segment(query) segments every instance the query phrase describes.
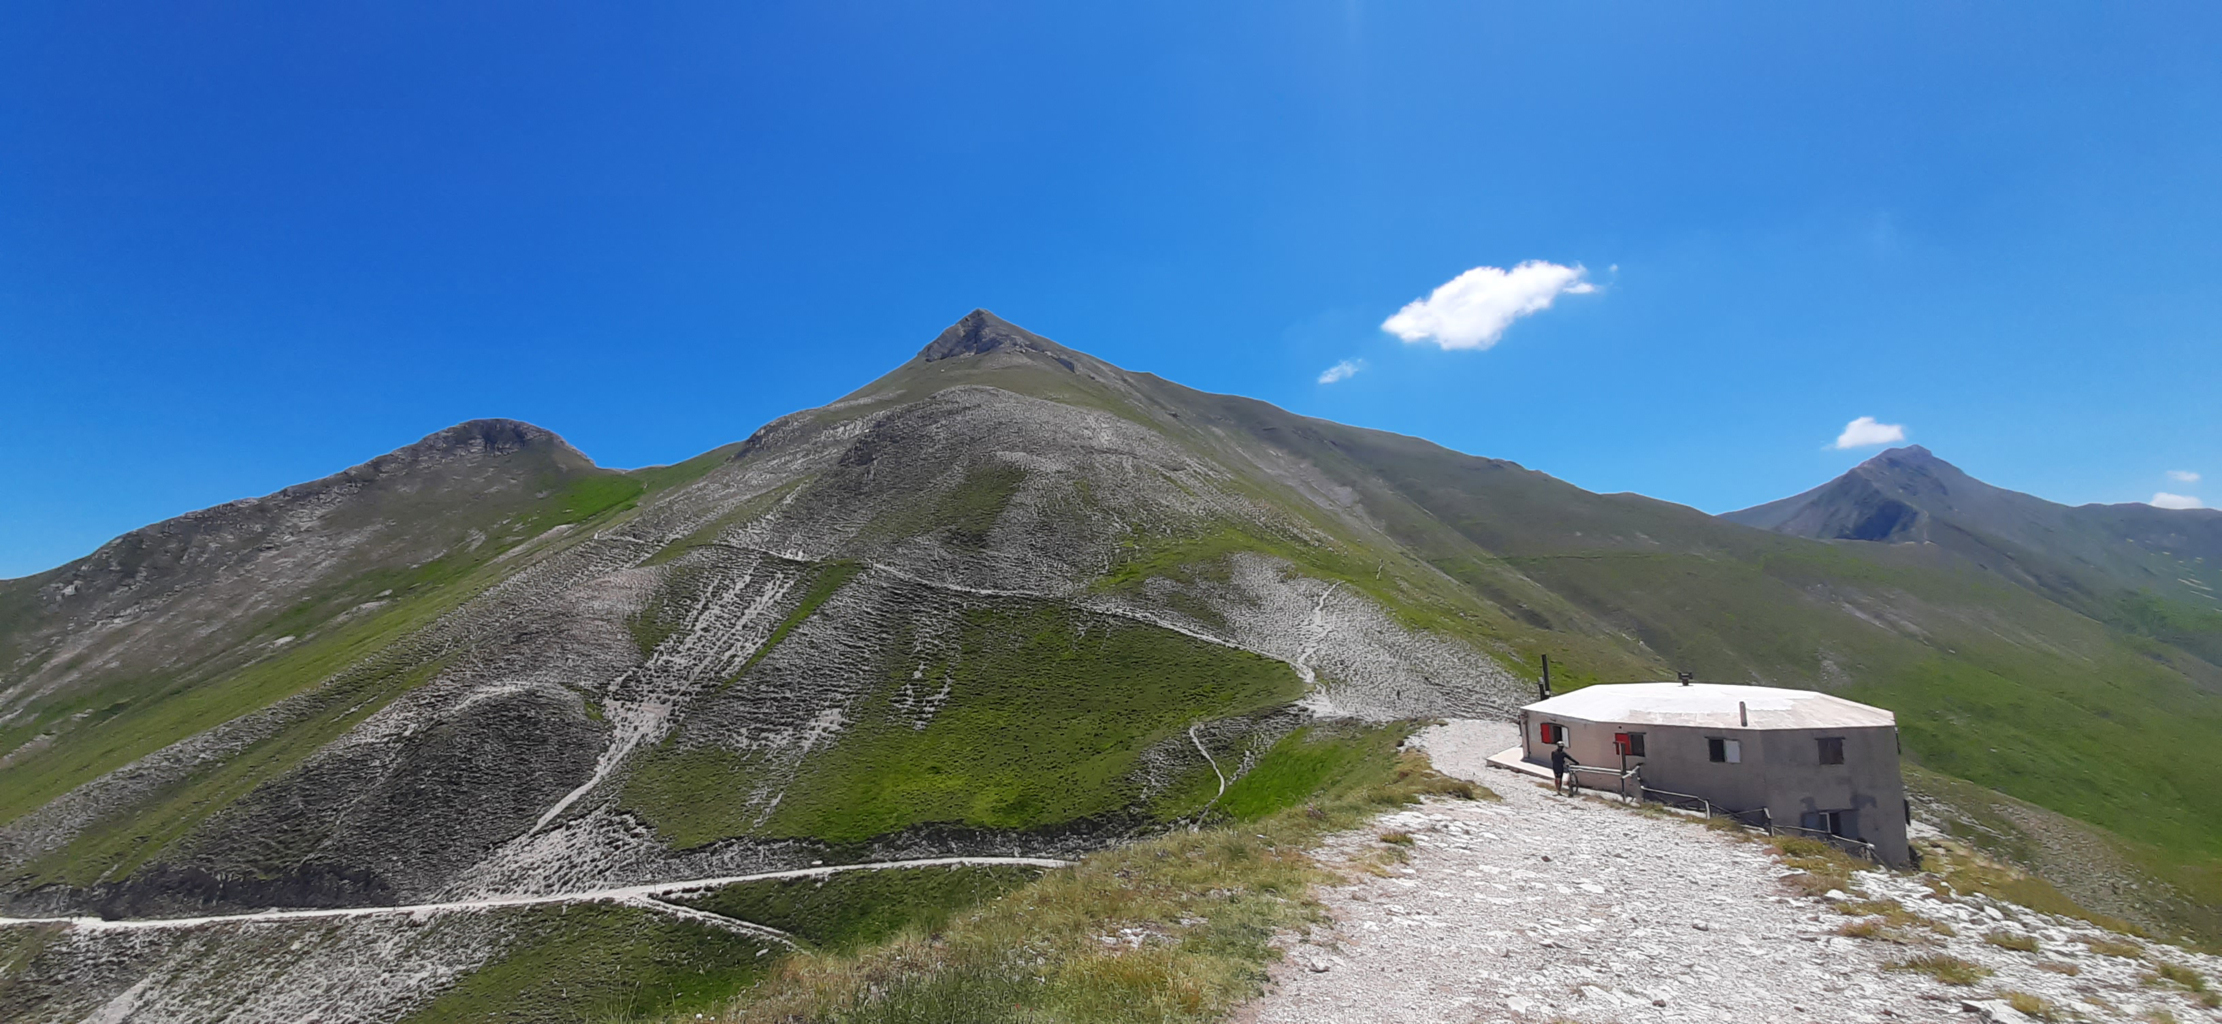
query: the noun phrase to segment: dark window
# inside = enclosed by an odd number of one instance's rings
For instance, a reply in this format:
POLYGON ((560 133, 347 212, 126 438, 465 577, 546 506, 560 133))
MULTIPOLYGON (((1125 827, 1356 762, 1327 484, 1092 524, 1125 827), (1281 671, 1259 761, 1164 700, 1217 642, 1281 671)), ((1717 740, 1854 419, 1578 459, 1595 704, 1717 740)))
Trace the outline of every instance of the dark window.
POLYGON ((1645 745, 1645 732, 1631 732, 1619 734, 1619 753, 1629 756, 1646 756, 1645 745))
POLYGON ((1546 744, 1554 744, 1566 741, 1566 731, 1564 725, 1553 723, 1546 723, 1541 726, 1541 741, 1546 744))
POLYGON ((1726 762, 1725 739, 1716 737, 1707 739, 1709 760, 1713 762, 1726 762))
POLYGON ((1817 739, 1819 758, 1819 763, 1826 765, 1844 764, 1844 740, 1840 737, 1827 737, 1817 739))
POLYGON ((1813 831, 1841 837, 1854 837, 1856 833, 1853 820, 1853 811, 1820 811, 1818 812, 1806 812, 1801 815, 1801 827, 1813 831))

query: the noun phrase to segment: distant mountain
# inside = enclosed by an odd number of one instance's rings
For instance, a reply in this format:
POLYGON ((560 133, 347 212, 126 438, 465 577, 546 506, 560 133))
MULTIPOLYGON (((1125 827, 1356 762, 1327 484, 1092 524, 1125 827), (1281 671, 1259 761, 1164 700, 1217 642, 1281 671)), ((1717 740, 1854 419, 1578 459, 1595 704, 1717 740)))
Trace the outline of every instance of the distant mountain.
POLYGON ((1723 519, 1802 538, 1930 545, 2084 614, 2175 643, 2222 664, 2222 510, 2168 510, 2142 504, 2065 506, 1981 482, 1918 445, 1885 451, 1833 481, 1796 496, 1724 515, 1723 519))
MULTIPOLYGON (((1560 686, 1697 673, 1706 679, 1824 688, 1897 710, 1909 759, 2086 822, 2158 882, 2063 870, 2057 881, 2104 911, 2222 932, 2222 675, 2199 618, 2215 560, 2210 518, 2124 509, 2064 509, 1979 484, 1920 451, 1895 452, 1816 492, 1726 519, 1637 495, 1595 495, 1532 469, 1129 372, 976 310, 876 382, 676 466, 604 470, 545 430, 506 421, 469 422, 329 479, 143 528, 53 572, 0 583, 0 903, 10 913, 193 914, 260 908, 395 905, 569 892, 878 858, 1073 851, 1197 818, 1291 731, 1324 717, 1505 716, 1532 695, 1538 655, 1550 654, 1560 686)), ((553 912, 415 935, 366 920, 326 943, 224 959, 193 943, 82 951, 101 966, 31 1017, 0 965, 0 1017, 75 1020, 113 996, 227 1008, 244 987, 384 1002, 285 1006, 271 1018, 394 1019, 470 988, 539 983, 582 923, 553 912), (330 983, 370 963, 379 984, 330 983)))

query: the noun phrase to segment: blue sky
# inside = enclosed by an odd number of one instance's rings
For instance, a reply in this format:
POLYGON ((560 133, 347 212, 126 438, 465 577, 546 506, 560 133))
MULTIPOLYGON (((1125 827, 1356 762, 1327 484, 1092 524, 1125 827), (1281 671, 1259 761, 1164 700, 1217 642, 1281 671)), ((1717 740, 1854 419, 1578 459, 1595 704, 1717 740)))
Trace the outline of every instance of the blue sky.
POLYGON ((1727 511, 1812 487, 1878 449, 1830 447, 1855 417, 1872 417, 1990 481, 2066 502, 2146 500, 2161 490, 2222 504, 2222 10, 2210 5, 1274 3, 1247 4, 10 4, 0 9, 0 473, 0 577, 47 569, 151 520, 325 475, 468 417, 517 416, 558 431, 606 466, 673 462, 848 391, 894 366, 975 305, 1132 369, 1523 463, 1580 484, 1727 511), (1389 317, 1467 271, 1535 261, 1580 271, 1588 289, 1509 323, 1493 347, 1450 349, 1383 331, 1389 317), (1365 368, 1330 385, 1319 376, 1345 359, 1365 368))

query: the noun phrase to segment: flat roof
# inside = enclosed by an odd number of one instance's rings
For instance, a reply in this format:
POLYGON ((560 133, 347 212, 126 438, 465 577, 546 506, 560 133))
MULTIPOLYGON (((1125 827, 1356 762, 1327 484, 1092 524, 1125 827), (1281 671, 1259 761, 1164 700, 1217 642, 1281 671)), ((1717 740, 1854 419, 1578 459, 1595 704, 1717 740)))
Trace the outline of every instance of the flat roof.
POLYGON ((1700 683, 1656 682, 1594 685, 1527 705, 1525 709, 1543 715, 1598 722, 1733 729, 1810 729, 1894 726, 1893 712, 1814 691, 1768 687, 1700 683), (1745 726, 1739 703, 1749 717, 1745 726))

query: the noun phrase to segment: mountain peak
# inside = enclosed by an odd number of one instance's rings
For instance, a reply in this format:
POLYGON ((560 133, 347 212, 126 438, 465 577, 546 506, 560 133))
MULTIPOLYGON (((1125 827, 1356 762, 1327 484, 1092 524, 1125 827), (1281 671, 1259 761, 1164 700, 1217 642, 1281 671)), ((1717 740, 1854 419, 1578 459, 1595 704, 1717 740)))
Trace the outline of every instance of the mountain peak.
POLYGON ((1067 354, 1062 346, 1013 324, 982 308, 976 308, 944 331, 918 354, 927 363, 958 356, 979 355, 1006 348, 1039 352, 1060 358, 1067 354))
MULTIPOLYGON (((501 418, 485 418, 466 421, 425 436, 417 441, 374 458, 331 479, 371 479, 410 471, 414 467, 470 462, 487 458, 503 458, 527 452, 541 452, 569 470, 593 469, 593 462, 554 432, 523 421, 501 418)), ((322 486, 326 480, 287 489, 322 486)))
POLYGON ((1859 469, 1876 469, 1907 468, 1926 469, 1934 467, 1957 468, 1939 458, 1923 446, 1916 444, 1887 449, 1860 464, 1859 469))
POLYGON ((1867 462, 1930 461, 1939 461, 1930 450, 1918 444, 1888 449, 1871 458, 1867 462))
POLYGON ((564 444, 560 437, 551 431, 523 421, 503 418, 483 418, 466 421, 426 436, 405 449, 423 453, 459 450, 466 451, 480 451, 496 455, 505 455, 538 444, 564 444))

